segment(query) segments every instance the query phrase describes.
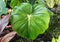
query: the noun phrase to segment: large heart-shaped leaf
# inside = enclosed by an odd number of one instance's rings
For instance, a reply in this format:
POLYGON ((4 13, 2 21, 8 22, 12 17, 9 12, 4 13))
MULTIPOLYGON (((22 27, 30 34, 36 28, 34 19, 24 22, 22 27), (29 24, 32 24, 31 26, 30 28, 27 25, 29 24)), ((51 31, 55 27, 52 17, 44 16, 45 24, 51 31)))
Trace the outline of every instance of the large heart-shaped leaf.
POLYGON ((13 30, 15 30, 19 36, 20 34, 20 36, 28 39, 32 39, 33 40, 34 39, 40 34, 44 33, 45 31, 48 27, 49 22, 50 18, 50 15, 48 14, 50 14, 47 9, 47 8, 43 6, 38 4, 39 5, 35 4, 33 7, 31 4, 27 3, 23 3, 19 6, 16 6, 13 10, 11 17, 12 21, 12 26, 13 30))
POLYGON ((0 0, 0 15, 4 13, 4 14, 7 13, 7 10, 5 2, 2 0, 0 0))

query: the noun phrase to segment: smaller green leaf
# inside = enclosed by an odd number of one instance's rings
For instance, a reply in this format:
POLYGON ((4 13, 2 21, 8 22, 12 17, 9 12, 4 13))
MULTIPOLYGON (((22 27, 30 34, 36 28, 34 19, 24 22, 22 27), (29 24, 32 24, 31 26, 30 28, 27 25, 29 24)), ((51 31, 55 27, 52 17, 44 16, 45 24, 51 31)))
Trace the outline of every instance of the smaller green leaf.
POLYGON ((8 9, 7 10, 6 5, 4 1, 2 0, 0 0, 0 17, 2 13, 3 15, 3 13, 6 14, 8 9))
POLYGON ((5 7, 6 5, 4 1, 2 0, 0 0, 0 7, 5 7))
POLYGON ((26 2, 30 2, 27 0, 11 0, 10 6, 13 8, 16 6, 19 6, 21 3, 26 2))
POLYGON ((47 5, 49 8, 53 8, 55 4, 54 0, 45 0, 47 5))
POLYGON ((57 40, 57 42, 60 42, 60 35, 57 40))
POLYGON ((52 42, 56 42, 55 38, 53 36, 52 41, 52 42))
POLYGON ((58 5, 60 5, 60 0, 55 0, 55 3, 58 5))
POLYGON ((20 5, 20 1, 18 0, 11 0, 10 6, 13 8, 16 6, 20 5))

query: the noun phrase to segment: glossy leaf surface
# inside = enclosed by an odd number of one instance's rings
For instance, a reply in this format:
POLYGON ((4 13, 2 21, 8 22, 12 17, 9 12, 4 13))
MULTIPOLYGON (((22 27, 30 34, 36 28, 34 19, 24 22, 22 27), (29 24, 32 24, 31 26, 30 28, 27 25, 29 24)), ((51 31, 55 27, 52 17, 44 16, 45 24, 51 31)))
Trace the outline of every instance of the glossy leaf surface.
POLYGON ((19 6, 16 6, 13 10, 11 17, 12 21, 12 26, 13 30, 15 30, 19 36, 20 35, 22 37, 29 39, 33 39, 31 40, 35 39, 38 35, 43 33, 47 30, 49 23, 50 19, 50 15, 48 14, 50 14, 47 9, 47 8, 43 6, 38 4, 39 5, 35 4, 33 7, 31 4, 27 3, 23 3, 19 6))

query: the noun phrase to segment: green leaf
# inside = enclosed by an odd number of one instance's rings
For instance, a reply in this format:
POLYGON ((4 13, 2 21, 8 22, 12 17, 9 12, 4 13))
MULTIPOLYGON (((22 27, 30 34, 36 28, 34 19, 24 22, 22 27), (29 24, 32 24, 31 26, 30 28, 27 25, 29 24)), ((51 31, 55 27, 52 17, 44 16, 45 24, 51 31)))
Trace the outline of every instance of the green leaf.
POLYGON ((13 8, 18 5, 20 5, 20 1, 18 0, 11 0, 10 6, 13 8))
POLYGON ((55 0, 55 3, 58 5, 60 5, 60 0, 55 0))
POLYGON ((56 42, 56 40, 53 36, 52 41, 52 42, 56 42))
POLYGON ((55 1, 53 0, 45 0, 47 5, 49 8, 53 8, 55 4, 55 1))
POLYGON ((22 3, 24 2, 28 2, 28 0, 11 0, 10 6, 13 8, 16 6, 18 6, 22 3))
POLYGON ((50 21, 50 15, 49 15, 50 13, 48 12, 47 8, 41 5, 38 4, 38 5, 36 4, 33 6, 31 4, 28 3, 22 3, 20 6, 16 6, 13 10, 12 14, 11 14, 11 19, 13 20, 11 22, 12 22, 12 28, 13 28, 13 30, 15 30, 19 36, 20 35, 20 36, 28 39, 31 39, 34 40, 40 34, 44 33, 47 29, 49 25, 49 21, 50 21), (33 7, 33 8, 32 8, 33 7))
POLYGON ((2 13, 3 15, 3 13, 6 14, 7 12, 7 10, 5 2, 2 0, 0 0, 0 17, 2 13))
POLYGON ((60 42, 60 35, 59 35, 57 40, 55 41, 60 42))

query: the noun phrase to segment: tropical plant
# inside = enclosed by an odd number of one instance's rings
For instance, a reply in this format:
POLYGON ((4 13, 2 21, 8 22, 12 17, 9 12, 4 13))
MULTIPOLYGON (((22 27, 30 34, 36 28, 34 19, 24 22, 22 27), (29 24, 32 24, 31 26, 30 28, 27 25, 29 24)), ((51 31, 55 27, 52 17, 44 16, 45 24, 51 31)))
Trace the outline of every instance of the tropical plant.
POLYGON ((25 38, 34 40, 38 35, 44 33, 45 31, 46 30, 47 30, 50 19, 50 14, 49 10, 45 7, 43 6, 45 5, 36 4, 38 3, 33 4, 26 2, 25 3, 21 3, 19 6, 15 6, 13 9, 11 16, 12 21, 11 19, 12 22, 12 26, 13 30, 14 30, 18 33, 17 34, 25 38))
MULTIPOLYGON (((2 11, 0 11, 1 14, 4 13, 5 8, 6 9, 6 5, 8 3, 9 6, 12 8, 13 11, 11 12, 11 24, 12 24, 12 29, 17 32, 18 35, 24 38, 33 40, 36 39, 39 34, 43 34, 47 30, 48 33, 51 33, 54 36, 55 31, 57 31, 58 30, 58 27, 56 27, 57 25, 56 25, 58 21, 57 19, 59 18, 58 12, 60 14, 60 8, 59 8, 60 6, 59 5, 60 5, 60 0, 5 0, 5 2, 3 0, 0 1, 0 3, 2 3, 3 5, 0 6, 0 10, 2 9, 2 11), (50 17, 52 13, 50 10, 52 10, 53 9, 53 11, 56 11, 54 13, 56 13, 56 14, 54 14, 54 16, 51 18, 52 19, 52 21, 50 21, 50 17), (49 20, 51 24, 50 24, 50 27, 49 27, 49 20), (58 7, 55 7, 56 4, 58 7), (5 2, 7 3, 5 4, 5 2), (52 19, 54 17, 54 19, 52 19), (53 22, 52 24, 51 22, 53 22), (48 29, 48 27, 50 28, 48 29), (55 17, 58 17, 58 18, 55 17), (49 9, 51 9, 49 10, 49 9), (52 31, 50 32, 50 31, 52 31), (1 1, 2 1, 2 2, 1 1), (49 8, 49 9, 48 9, 49 8), (4 10, 3 10, 4 9, 4 10), (55 19, 56 19, 56 20, 55 19), (57 29, 56 29, 57 28, 57 29), (48 30, 47 30, 48 29, 48 30)), ((7 19, 7 18, 6 18, 7 19)))
POLYGON ((16 6, 13 10, 12 14, 11 15, 12 19, 11 17, 12 21, 11 19, 12 23, 12 27, 14 31, 15 30, 17 33, 19 35, 23 37, 31 39, 35 39, 38 35, 44 33, 45 31, 48 27, 48 26, 50 19, 50 15, 49 14, 51 13, 49 13, 47 8, 41 5, 37 4, 33 5, 33 6, 29 3, 23 3, 19 6, 16 6))
MULTIPOLYGON (((12 6, 13 10, 11 14, 11 18, 12 26, 13 30, 17 32, 18 36, 19 34, 20 36, 25 38, 34 40, 38 35, 44 33, 47 29, 49 24, 50 18, 50 12, 44 5, 40 5, 43 3, 40 4, 39 2, 37 3, 36 4, 34 0, 32 1, 34 2, 29 1, 31 0, 22 2, 19 0, 15 1, 17 0, 12 0, 10 4, 12 6), (14 4, 17 2, 19 4, 14 4), (21 3, 20 4, 20 2, 21 2, 21 3), (13 3, 13 4, 12 5, 12 3, 13 3)), ((22 1, 23 1, 24 0, 22 0, 22 1)), ((41 0, 41 2, 42 2, 42 1, 41 0)))

